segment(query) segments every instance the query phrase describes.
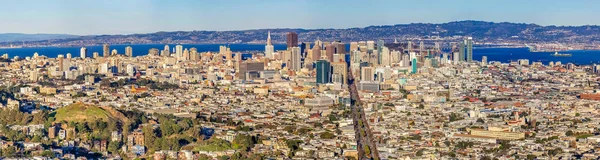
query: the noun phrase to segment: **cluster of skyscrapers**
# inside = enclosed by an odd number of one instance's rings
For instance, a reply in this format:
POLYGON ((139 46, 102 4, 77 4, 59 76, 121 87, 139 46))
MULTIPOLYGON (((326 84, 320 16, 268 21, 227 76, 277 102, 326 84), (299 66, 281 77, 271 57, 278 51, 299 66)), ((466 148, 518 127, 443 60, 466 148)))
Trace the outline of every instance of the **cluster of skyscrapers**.
POLYGON ((287 49, 283 51, 275 51, 271 39, 271 33, 269 32, 267 38, 267 43, 265 47, 265 57, 270 60, 281 60, 282 64, 290 70, 298 72, 304 69, 311 71, 314 69, 317 84, 337 83, 346 84, 348 77, 348 70, 353 71, 361 83, 380 82, 390 79, 391 72, 395 72, 390 68, 404 68, 403 72, 415 74, 418 73, 418 68, 422 66, 433 66, 433 67, 452 62, 457 63, 460 61, 469 62, 473 62, 473 40, 470 36, 459 43, 459 47, 453 47, 450 55, 442 53, 439 43, 428 47, 422 42, 417 46, 411 42, 401 44, 396 41, 391 48, 385 45, 385 40, 352 42, 348 45, 339 41, 327 42, 317 40, 313 43, 308 42, 298 43, 298 33, 290 32, 286 34, 287 49))

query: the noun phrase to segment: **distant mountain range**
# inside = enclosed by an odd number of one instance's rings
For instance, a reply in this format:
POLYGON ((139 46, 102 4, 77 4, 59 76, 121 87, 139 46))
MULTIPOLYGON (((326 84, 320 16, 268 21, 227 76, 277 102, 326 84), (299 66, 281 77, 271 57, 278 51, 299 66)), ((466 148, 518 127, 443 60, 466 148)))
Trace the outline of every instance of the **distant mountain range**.
MULTIPOLYGON (((456 42, 466 36, 471 36, 478 42, 501 43, 573 43, 596 44, 600 43, 600 26, 543 26, 534 24, 514 23, 503 22, 499 23, 479 21, 458 21, 439 24, 419 23, 378 26, 372 26, 361 28, 333 29, 264 29, 233 31, 188 31, 162 32, 143 34, 119 35, 104 35, 82 36, 63 35, 52 38, 47 35, 45 40, 33 40, 25 42, 25 46, 80 46, 99 45, 104 43, 115 44, 200 44, 248 43, 255 43, 262 44, 266 42, 267 32, 270 31, 274 43, 285 43, 285 32, 297 32, 300 42, 313 42, 317 39, 328 41, 339 40, 343 42, 383 39, 390 42, 396 39, 400 41, 415 40, 456 42)), ((2 42, 0 46, 6 46, 8 40, 0 38, 2 42)))
POLYGON ((0 33, 0 42, 12 42, 31 41, 39 41, 43 40, 60 39, 71 38, 80 37, 76 35, 62 34, 32 34, 12 33, 0 33))

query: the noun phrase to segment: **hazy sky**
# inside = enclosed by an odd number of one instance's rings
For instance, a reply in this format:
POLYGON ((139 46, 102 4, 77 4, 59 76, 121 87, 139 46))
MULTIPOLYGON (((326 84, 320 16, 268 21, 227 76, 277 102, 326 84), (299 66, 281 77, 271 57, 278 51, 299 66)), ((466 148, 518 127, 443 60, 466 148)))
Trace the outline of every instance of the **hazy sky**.
POLYGON ((373 25, 385 25, 423 22, 428 23, 440 23, 463 20, 478 20, 500 22, 513 22, 534 23, 544 25, 600 25, 600 1, 596 0, 407 0, 249 0, 1 0, 0 5, 0 33, 62 33, 83 35, 98 34, 118 34, 147 33, 161 31, 220 30, 235 30, 265 28, 339 28, 362 27, 373 25))

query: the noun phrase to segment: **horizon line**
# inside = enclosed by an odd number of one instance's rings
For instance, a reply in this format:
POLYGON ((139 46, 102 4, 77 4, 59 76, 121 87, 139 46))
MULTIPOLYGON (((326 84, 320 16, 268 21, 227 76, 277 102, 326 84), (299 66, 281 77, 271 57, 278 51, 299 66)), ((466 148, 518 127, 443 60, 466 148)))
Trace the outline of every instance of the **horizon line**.
POLYGON ((241 31, 264 30, 339 30, 348 29, 365 28, 372 27, 395 26, 400 25, 423 24, 444 24, 460 22, 475 22, 498 23, 508 23, 517 24, 536 25, 544 27, 571 27, 594 26, 599 27, 600 24, 595 24, 573 25, 542 25, 534 23, 519 22, 497 21, 473 20, 455 20, 457 21, 441 22, 422 22, 402 23, 390 24, 372 25, 364 26, 360 27, 360 26, 341 28, 293 28, 289 27, 287 28, 283 27, 279 28, 253 28, 243 29, 221 30, 178 30, 164 31, 166 30, 159 31, 140 33, 120 33, 98 34, 92 34, 84 35, 65 33, 43 33, 45 32, 27 33, 23 32, 19 33, 12 32, 8 33, 0 33, 1 34, 13 34, 36 35, 48 34, 51 35, 64 35, 85 37, 86 36, 116 36, 120 35, 123 36, 141 34, 149 34, 165 32, 192 32, 196 31, 219 32, 230 32, 241 31))

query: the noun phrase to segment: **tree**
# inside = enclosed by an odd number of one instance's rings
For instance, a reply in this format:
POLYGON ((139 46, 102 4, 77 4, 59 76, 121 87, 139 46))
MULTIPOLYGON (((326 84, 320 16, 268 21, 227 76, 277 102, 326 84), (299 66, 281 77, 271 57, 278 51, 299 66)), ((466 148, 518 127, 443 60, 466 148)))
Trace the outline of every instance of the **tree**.
POLYGON ((121 146, 120 142, 115 141, 111 141, 108 146, 107 150, 114 154, 118 153, 118 151, 121 146))
POLYGON ((54 152, 49 150, 44 150, 41 154, 42 157, 56 158, 54 157, 56 156, 54 152))
POLYGON ((144 139, 146 147, 148 147, 148 150, 154 151, 157 146, 153 145, 156 143, 154 143, 156 139, 156 135, 155 131, 151 125, 145 125, 142 130, 144 134, 144 139))
POLYGON ((423 156, 423 149, 420 149, 422 150, 418 150, 416 153, 416 156, 420 156, 418 157, 423 156))
POLYGON ((329 132, 323 132, 320 134, 320 138, 323 139, 331 139, 335 137, 335 135, 333 133, 329 132))
POLYGON ((570 130, 566 132, 565 135, 568 136, 573 136, 574 135, 573 131, 570 130))
POLYGON ((481 123, 485 123, 485 121, 483 119, 479 118, 478 118, 476 122, 481 123))

